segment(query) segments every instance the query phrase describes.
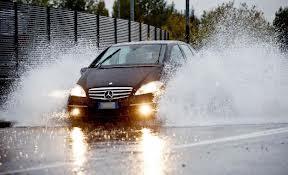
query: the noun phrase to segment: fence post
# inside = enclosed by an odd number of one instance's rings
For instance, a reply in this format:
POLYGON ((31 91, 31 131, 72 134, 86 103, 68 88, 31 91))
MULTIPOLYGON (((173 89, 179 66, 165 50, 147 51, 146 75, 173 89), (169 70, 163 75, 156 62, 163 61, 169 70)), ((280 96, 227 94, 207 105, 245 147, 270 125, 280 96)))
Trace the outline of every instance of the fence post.
POLYGON ((115 40, 115 44, 117 44, 117 19, 115 16, 114 21, 114 34, 115 40))
POLYGON ((131 42, 131 19, 129 19, 128 22, 128 42, 131 42))
POLYGON ((78 14, 76 10, 74 12, 74 41, 77 46, 78 38, 78 19, 77 14, 78 14))
POLYGON ((154 32, 155 38, 153 39, 157 40, 157 27, 154 27, 154 32))
POLYGON ((16 77, 19 77, 19 52, 18 48, 19 50, 18 35, 18 6, 16 2, 14 2, 14 29, 14 51, 16 62, 16 77))
POLYGON ((48 43, 49 45, 51 42, 51 28, 50 13, 50 7, 47 7, 46 10, 46 26, 47 26, 46 30, 48 43))
POLYGON ((147 39, 150 40, 150 25, 148 25, 147 28, 147 39))
POLYGON ((142 23, 140 21, 139 26, 139 41, 142 41, 142 23))
POLYGON ((168 35, 170 35, 168 31, 167 34, 167 40, 169 40, 170 36, 168 35))
POLYGON ((163 31, 160 27, 160 40, 162 40, 162 33, 163 31))
POLYGON ((164 31, 164 40, 167 40, 167 35, 165 34, 167 34, 165 29, 164 31))
POLYGON ((96 17, 97 31, 97 46, 99 49, 100 45, 100 18, 98 13, 96 17))

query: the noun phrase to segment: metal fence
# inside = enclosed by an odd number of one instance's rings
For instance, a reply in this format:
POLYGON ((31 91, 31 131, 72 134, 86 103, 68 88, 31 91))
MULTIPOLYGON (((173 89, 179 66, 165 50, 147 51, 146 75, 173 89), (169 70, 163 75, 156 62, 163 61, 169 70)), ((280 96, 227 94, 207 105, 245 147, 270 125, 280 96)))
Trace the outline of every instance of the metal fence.
POLYGON ((169 34, 165 31, 150 25, 127 20, 119 19, 74 11, 70 11, 65 9, 58 9, 47 7, 42 7, 15 3, 7 1, 0 1, 0 79, 11 78, 17 77, 19 67, 25 63, 29 56, 27 51, 35 51, 34 55, 36 59, 32 60, 37 63, 42 60, 37 60, 37 54, 42 54, 41 49, 45 50, 50 44, 61 43, 65 45, 60 47, 69 47, 78 44, 84 44, 87 42, 97 45, 99 48, 111 45, 115 43, 148 40, 165 40, 169 39, 169 34))

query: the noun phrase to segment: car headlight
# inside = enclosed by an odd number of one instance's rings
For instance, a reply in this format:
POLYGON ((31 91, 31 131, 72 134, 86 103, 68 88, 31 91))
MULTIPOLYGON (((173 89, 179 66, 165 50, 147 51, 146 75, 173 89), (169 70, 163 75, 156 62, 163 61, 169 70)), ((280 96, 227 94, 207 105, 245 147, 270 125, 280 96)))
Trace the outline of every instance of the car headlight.
POLYGON ((163 88, 163 83, 159 81, 154 81, 152 82, 151 82, 141 86, 136 92, 135 95, 141 95, 151 93, 156 94, 160 93, 162 86, 163 88))
POLYGON ((86 93, 84 89, 79 85, 76 85, 75 87, 71 89, 70 94, 70 96, 81 97, 86 97, 86 93))

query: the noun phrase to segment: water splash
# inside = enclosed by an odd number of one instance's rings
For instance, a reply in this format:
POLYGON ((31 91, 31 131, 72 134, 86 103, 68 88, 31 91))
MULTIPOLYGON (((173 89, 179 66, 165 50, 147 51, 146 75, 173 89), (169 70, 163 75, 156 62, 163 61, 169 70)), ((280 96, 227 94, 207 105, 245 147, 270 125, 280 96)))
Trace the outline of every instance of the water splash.
POLYGON ((264 35, 259 32, 255 36, 255 29, 252 33, 248 28, 228 18, 221 22, 205 46, 199 51, 198 55, 191 59, 175 73, 168 83, 166 91, 159 101, 159 116, 165 120, 167 125, 175 125, 179 126, 194 125, 235 124, 246 124, 288 122, 288 65, 288 60, 286 55, 280 53, 276 45, 273 41, 273 36, 264 35))
MULTIPOLYGON (((42 51, 39 60, 42 60, 41 65, 37 65, 30 67, 32 65, 26 66, 26 70, 18 81, 15 82, 8 99, 4 106, 5 110, 0 113, 1 118, 12 121, 16 121, 20 125, 39 125, 46 124, 46 122, 52 118, 55 118, 63 116, 69 91, 75 84, 80 75, 80 69, 88 65, 98 54, 97 48, 92 45, 80 46, 76 46, 68 48, 57 47, 60 45, 50 46, 53 51, 51 55, 50 49, 42 51), (46 58, 50 53, 52 60, 47 60, 46 58)), ((30 52, 30 57, 33 58, 35 57, 34 53, 40 53, 34 50, 30 52)))

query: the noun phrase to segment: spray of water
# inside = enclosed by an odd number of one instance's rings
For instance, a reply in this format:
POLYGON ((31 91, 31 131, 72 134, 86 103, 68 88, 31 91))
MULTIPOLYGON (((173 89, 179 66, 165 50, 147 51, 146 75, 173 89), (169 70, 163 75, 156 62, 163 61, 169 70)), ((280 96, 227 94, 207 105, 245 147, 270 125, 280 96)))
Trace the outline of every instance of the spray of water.
MULTIPOLYGON (((41 66, 39 64, 34 67, 26 69, 27 70, 21 77, 21 79, 15 82, 8 100, 4 106, 5 110, 0 113, 1 118, 12 121, 16 121, 20 125, 39 125, 46 124, 51 118, 60 117, 64 115, 68 95, 70 88, 74 86, 77 80, 80 76, 80 69, 85 66, 88 66, 91 61, 97 56, 98 52, 96 47, 90 45, 86 46, 81 45, 63 49, 57 45, 51 46, 52 54, 50 52, 50 48, 41 52, 40 59, 38 56, 37 60, 42 60, 41 66), (47 55, 49 54, 51 59, 47 60, 47 55)), ((29 53, 31 58, 35 57, 34 53, 40 53, 35 50, 29 53)))
POLYGON ((196 56, 192 58, 173 75, 168 82, 166 91, 159 101, 159 115, 165 120, 167 125, 179 126, 194 125, 237 124, 248 124, 278 122, 288 122, 288 64, 287 56, 280 53, 273 41, 271 35, 258 32, 238 22, 230 19, 226 16, 225 20, 220 21, 216 29, 205 46, 199 52, 196 56))
MULTIPOLYGON (((288 90, 288 64, 287 57, 279 52, 270 34, 263 30, 264 25, 257 29, 249 25, 253 19, 241 18, 237 14, 228 14, 218 24, 214 33, 208 38, 204 47, 199 51, 198 55, 192 58, 169 79, 166 91, 159 101, 159 115, 169 125, 194 125, 229 124, 269 122, 288 122, 288 90)), ((79 71, 81 67, 87 66, 98 53, 95 47, 61 47, 57 44, 48 49, 43 51, 42 65, 36 67, 24 73, 20 80, 15 83, 5 107, 5 111, 0 112, 0 118, 16 121, 23 125, 41 124, 48 119, 63 114, 69 90, 75 83, 80 76, 79 71), (46 57, 50 52, 50 48, 53 50, 51 57, 55 59, 51 62, 45 62, 46 57)), ((34 52, 32 51, 28 54, 33 57, 34 52)), ((37 49, 35 53, 40 53, 37 49)))

